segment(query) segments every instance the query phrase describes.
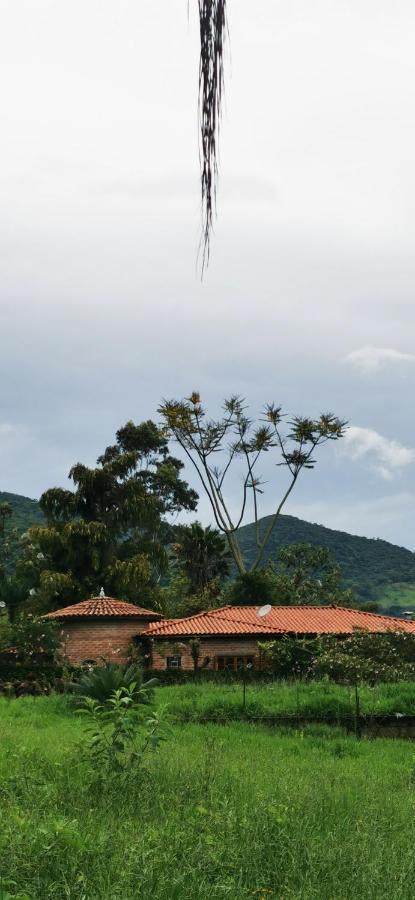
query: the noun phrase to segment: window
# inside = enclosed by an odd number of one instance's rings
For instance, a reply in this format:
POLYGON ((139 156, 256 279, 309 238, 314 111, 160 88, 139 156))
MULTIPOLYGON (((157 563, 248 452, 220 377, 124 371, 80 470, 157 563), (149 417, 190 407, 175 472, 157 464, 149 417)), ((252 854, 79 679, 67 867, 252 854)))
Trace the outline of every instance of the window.
POLYGON ((166 661, 166 667, 169 668, 181 668, 182 661, 182 657, 179 655, 175 655, 173 656, 167 656, 166 661))
POLYGON ((235 671, 240 671, 247 667, 252 667, 254 663, 254 656, 238 656, 224 655, 222 656, 217 656, 215 661, 216 663, 216 669, 220 670, 235 671))

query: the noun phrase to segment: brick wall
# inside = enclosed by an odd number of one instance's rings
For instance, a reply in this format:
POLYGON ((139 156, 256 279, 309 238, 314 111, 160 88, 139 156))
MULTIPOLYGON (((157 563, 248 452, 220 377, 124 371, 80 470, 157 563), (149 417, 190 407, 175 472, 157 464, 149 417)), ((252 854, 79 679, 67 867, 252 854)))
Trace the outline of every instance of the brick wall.
POLYGON ((74 664, 78 664, 86 660, 98 660, 102 657, 115 662, 125 662, 128 657, 128 650, 133 638, 148 627, 148 621, 134 618, 116 619, 90 619, 83 620, 73 620, 61 623, 61 632, 62 650, 67 659, 74 664))
MULTIPOLYGON (((201 667, 206 657, 210 658, 209 665, 205 668, 211 669, 215 668, 214 661, 215 657, 219 655, 242 656, 252 655, 257 657, 258 653, 257 639, 248 637, 223 639, 215 638, 201 640, 199 664, 201 667)), ((166 657, 178 653, 181 657, 181 667, 185 670, 193 670, 194 666, 189 647, 187 641, 178 639, 164 642, 155 640, 152 655, 152 668, 161 670, 166 668, 166 657), (165 647, 164 653, 160 652, 165 647)))

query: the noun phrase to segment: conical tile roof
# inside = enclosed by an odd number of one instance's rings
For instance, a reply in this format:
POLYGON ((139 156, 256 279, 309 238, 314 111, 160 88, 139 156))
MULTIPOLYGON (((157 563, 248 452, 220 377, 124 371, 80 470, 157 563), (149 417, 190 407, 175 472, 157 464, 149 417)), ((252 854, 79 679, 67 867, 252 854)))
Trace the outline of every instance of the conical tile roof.
POLYGON ((113 618, 116 617, 131 617, 158 620, 162 618, 161 614, 149 609, 143 608, 127 602, 110 597, 100 595, 78 603, 60 609, 52 612, 44 616, 44 618, 52 618, 97 617, 113 618))

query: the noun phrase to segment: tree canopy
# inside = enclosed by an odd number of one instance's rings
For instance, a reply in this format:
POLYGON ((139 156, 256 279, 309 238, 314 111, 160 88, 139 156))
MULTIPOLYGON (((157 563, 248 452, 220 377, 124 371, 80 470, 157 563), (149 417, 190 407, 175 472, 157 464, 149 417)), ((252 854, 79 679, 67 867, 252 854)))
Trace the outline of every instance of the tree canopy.
POLYGON ((166 553, 162 540, 163 517, 167 514, 196 508, 197 495, 181 477, 183 463, 169 453, 165 434, 151 420, 137 425, 130 421, 116 433, 116 444, 107 447, 93 468, 80 463, 74 465, 68 474, 74 485, 73 491, 53 487, 41 496, 40 505, 46 519, 46 525, 30 528, 25 538, 25 551, 17 566, 17 576, 30 592, 32 607, 37 610, 52 609, 84 599, 104 585, 106 592, 118 594, 140 605, 151 604, 156 586, 167 565, 166 553))

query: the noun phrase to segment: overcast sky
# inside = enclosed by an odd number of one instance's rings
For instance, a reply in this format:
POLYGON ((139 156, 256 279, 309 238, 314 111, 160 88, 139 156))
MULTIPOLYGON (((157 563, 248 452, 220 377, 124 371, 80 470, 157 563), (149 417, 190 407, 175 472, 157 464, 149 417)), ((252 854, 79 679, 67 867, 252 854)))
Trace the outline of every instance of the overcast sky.
MULTIPOLYGON (((412 400, 415 386, 414 302, 415 245, 415 6, 412 2, 381 0, 228 0, 232 53, 226 67, 227 108, 222 129, 218 217, 209 269, 202 284, 195 266, 200 222, 197 132, 198 21, 196 0, 178 0, 14 0, 0 0, 0 119, 3 127, 0 148, 0 489, 37 497, 52 484, 66 485, 68 469, 77 459, 91 464, 126 420, 154 417, 160 398, 199 390, 213 412, 226 394, 243 393, 255 411, 273 399, 289 412, 313 415, 328 408, 351 422, 343 445, 325 447, 316 472, 306 473, 286 511, 314 522, 415 547, 415 429, 412 400)), ((263 514, 270 512, 279 488, 268 483, 263 500, 263 514)), ((201 502, 200 517, 209 521, 207 505, 201 502)))

